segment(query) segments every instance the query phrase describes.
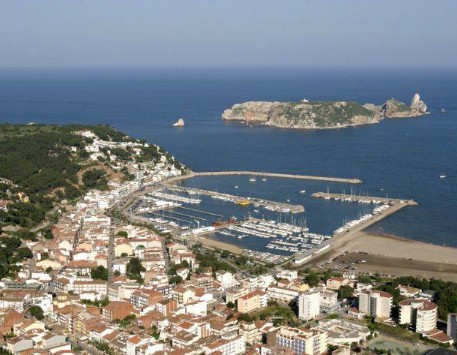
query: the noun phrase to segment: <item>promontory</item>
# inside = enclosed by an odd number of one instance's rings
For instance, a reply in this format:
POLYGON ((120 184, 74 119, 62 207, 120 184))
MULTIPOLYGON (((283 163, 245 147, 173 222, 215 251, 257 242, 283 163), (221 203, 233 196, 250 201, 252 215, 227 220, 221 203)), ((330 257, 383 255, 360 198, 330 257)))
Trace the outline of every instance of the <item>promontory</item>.
POLYGON ((236 104, 230 109, 225 110, 222 116, 222 120, 244 122, 248 124, 257 124, 274 127, 293 129, 317 129, 340 128, 368 124, 378 123, 385 118, 397 118, 416 117, 428 113, 427 105, 420 99, 420 95, 416 92, 409 106, 393 98, 389 99, 383 105, 365 104, 361 105, 355 102, 345 101, 309 101, 305 99, 299 102, 276 102, 254 101, 236 104))

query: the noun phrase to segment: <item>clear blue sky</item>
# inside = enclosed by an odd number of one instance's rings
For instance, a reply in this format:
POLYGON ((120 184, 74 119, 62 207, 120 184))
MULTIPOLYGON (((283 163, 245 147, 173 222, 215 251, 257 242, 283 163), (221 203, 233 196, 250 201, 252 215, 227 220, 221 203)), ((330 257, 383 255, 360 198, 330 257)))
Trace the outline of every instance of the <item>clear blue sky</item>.
POLYGON ((0 67, 146 67, 169 66, 185 67, 228 66, 320 66, 457 67, 457 0, 449 0, 251 0, 28 0, 0 0, 0 67))

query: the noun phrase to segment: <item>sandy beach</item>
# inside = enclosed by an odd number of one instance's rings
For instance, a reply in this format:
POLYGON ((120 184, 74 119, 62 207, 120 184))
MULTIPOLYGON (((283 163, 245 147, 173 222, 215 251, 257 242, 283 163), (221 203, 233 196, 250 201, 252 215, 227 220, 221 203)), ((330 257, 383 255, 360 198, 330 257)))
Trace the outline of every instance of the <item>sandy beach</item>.
POLYGON ((200 238, 195 238, 195 241, 200 242, 206 246, 228 251, 235 254, 240 254, 242 253, 242 249, 235 245, 218 241, 214 239, 212 234, 207 234, 207 235, 199 237, 200 238))
POLYGON ((354 263, 357 271, 365 273, 377 273, 398 276, 410 276, 432 278, 432 277, 450 281, 457 281, 457 248, 445 247, 437 245, 419 242, 404 238, 388 235, 376 235, 363 232, 359 232, 347 238, 343 237, 336 240, 332 250, 313 260, 312 265, 326 261, 333 260, 329 267, 340 266, 350 263, 354 263))

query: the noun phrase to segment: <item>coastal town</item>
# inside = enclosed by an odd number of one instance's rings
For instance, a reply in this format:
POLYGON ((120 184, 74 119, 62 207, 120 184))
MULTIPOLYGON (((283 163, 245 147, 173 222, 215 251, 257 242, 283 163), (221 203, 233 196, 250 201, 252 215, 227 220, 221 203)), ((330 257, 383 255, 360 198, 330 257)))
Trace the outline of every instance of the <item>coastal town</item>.
MULTIPOLYGON (((142 220, 129 213, 129 206, 140 196, 149 196, 148 202, 163 209, 165 198, 169 208, 180 202, 197 202, 177 195, 169 195, 154 188, 187 173, 172 156, 162 155, 154 162, 117 161, 111 151, 128 148, 138 155, 145 143, 104 141, 88 129, 76 133, 90 142, 83 148, 94 163, 101 158, 114 162, 119 170, 128 170, 132 179, 108 182, 109 188, 90 189, 74 203, 63 206, 45 235, 38 227, 36 238, 19 240, 19 245, 14 245, 6 227, 2 236, 2 247, 20 250, 24 257, 12 262, 9 273, 0 280, 0 329, 2 354, 105 354, 109 355, 200 354, 236 355, 241 354, 320 354, 383 353, 395 349, 400 353, 412 354, 452 347, 457 336, 457 314, 452 312, 452 298, 444 302, 447 284, 411 278, 387 279, 377 274, 359 273, 354 263, 338 270, 286 262, 282 259, 267 259, 268 253, 236 253, 205 243, 206 239, 180 228, 161 228, 156 219, 142 220)), ((269 245, 277 247, 302 244, 301 232, 319 244, 326 238, 308 233, 307 228, 261 221, 220 226, 225 233, 255 234, 272 240, 269 245), (277 234, 289 239, 275 240, 277 234)), ((385 201, 375 201, 379 212, 389 208, 385 201)), ((28 195, 19 194, 19 203, 29 204, 28 195)), ((4 202, 1 207, 7 212, 9 203, 4 202)), ((319 195, 326 199, 335 196, 319 195)), ((344 226, 339 233, 352 226, 344 226)))

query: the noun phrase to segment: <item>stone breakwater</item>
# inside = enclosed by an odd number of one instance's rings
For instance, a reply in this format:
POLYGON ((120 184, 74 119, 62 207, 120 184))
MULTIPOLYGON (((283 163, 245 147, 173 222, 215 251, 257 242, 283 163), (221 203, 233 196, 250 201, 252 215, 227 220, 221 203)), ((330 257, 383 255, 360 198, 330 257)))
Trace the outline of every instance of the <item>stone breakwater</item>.
POLYGON ((331 102, 319 101, 312 102, 305 100, 298 102, 273 102, 255 101, 236 104, 230 109, 225 110, 222 115, 222 119, 229 121, 240 121, 249 124, 257 124, 274 127, 296 129, 318 129, 339 128, 378 123, 385 118, 399 118, 420 116, 427 113, 427 106, 420 98, 419 94, 415 94, 410 106, 392 98, 388 100, 382 105, 366 104, 362 105, 354 102, 340 101, 331 102))

